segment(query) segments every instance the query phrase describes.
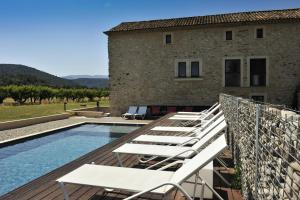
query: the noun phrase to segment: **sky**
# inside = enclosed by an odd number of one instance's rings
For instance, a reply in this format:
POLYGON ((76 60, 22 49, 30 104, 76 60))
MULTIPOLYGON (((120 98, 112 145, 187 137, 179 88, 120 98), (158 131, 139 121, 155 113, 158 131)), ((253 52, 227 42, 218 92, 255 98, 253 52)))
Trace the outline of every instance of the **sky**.
POLYGON ((295 8, 300 8, 300 0, 191 0, 0 0, 0 63, 23 64, 58 76, 71 75, 108 75, 108 60, 107 37, 103 32, 122 22, 192 16, 245 11, 260 10, 295 8))

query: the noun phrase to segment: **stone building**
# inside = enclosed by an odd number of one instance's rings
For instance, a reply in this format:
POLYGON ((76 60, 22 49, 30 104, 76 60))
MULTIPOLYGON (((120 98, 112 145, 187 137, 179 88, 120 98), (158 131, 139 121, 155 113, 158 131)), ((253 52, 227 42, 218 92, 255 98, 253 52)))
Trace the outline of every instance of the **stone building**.
POLYGON ((211 105, 218 100, 219 93, 228 93, 234 95, 277 104, 292 105, 295 100, 295 93, 300 83, 300 9, 286 9, 284 10, 257 11, 204 16, 122 23, 105 32, 108 36, 109 67, 110 85, 110 98, 112 115, 117 115, 126 111, 129 105, 203 106, 211 105))

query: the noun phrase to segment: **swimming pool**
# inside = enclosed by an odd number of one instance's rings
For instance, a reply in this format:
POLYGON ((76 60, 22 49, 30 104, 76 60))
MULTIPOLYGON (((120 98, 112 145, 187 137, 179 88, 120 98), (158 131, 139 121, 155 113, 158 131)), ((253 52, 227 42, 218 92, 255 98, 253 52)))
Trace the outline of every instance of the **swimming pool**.
POLYGON ((22 185, 47 173, 71 161, 76 159, 85 154, 109 143, 127 133, 129 133, 139 128, 139 126, 111 125, 85 124, 73 128, 61 130, 52 134, 11 145, 0 148, 0 196, 22 185))

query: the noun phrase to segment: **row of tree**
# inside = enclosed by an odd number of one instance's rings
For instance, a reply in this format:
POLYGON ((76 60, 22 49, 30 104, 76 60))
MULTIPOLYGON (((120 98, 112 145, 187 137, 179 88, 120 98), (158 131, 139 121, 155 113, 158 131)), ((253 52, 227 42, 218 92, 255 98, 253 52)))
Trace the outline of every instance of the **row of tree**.
POLYGON ((9 86, 0 86, 0 104, 3 103, 4 99, 8 98, 12 98, 16 102, 21 103, 30 102, 35 103, 39 102, 40 103, 44 100, 52 101, 56 99, 67 101, 71 100, 74 101, 81 101, 87 98, 91 101, 96 98, 107 97, 109 96, 109 89, 88 89, 84 88, 84 89, 60 88, 53 88, 45 86, 21 86, 11 85, 9 86))

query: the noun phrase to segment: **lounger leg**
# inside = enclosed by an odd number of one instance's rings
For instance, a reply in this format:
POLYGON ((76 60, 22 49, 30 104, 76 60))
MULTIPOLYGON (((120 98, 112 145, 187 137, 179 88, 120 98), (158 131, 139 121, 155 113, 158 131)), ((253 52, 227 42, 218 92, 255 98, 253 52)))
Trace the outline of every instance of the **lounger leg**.
POLYGON ((198 173, 197 175, 198 177, 204 185, 202 186, 205 186, 206 185, 208 189, 212 191, 219 200, 225 200, 214 190, 213 186, 209 185, 198 173))
POLYGON ((220 177, 222 181, 226 184, 228 185, 226 186, 231 186, 231 185, 225 178, 225 177, 220 174, 217 170, 213 169, 213 170, 217 175, 218 177, 219 175, 219 179, 220 177))
POLYGON ((203 181, 201 181, 201 189, 200 200, 203 200, 204 198, 205 182, 203 181))
POLYGON ((119 153, 115 153, 120 167, 123 167, 122 161, 120 157, 119 153))
POLYGON ((227 165, 226 164, 222 159, 217 157, 216 159, 221 165, 227 169, 228 169, 227 165))
POLYGON ((69 196, 64 186, 64 183, 62 182, 58 183, 60 184, 60 187, 63 192, 64 196, 64 200, 69 200, 69 196))
MULTIPOLYGON (((198 181, 198 177, 199 176, 195 175, 195 180, 194 185, 193 194, 192 198, 195 199, 197 187, 198 181)), ((198 173, 199 173, 199 172, 198 171, 198 173)))

